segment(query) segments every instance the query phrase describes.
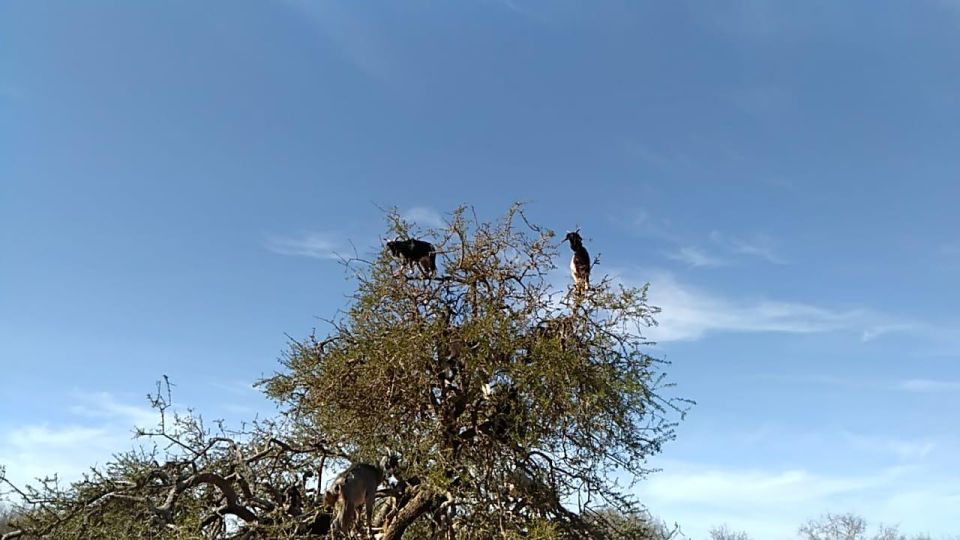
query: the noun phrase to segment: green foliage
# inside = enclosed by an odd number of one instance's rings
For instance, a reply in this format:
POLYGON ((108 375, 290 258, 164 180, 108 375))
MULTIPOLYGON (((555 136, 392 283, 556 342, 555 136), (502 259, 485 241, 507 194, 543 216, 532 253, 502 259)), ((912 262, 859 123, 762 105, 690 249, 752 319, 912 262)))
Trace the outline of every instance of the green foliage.
POLYGON ((398 264, 384 251, 375 261, 350 261, 359 286, 344 317, 331 322, 334 330, 327 338, 295 343, 284 362, 285 370, 266 381, 267 393, 285 406, 306 438, 317 438, 353 457, 369 460, 390 450, 402 457, 403 474, 449 499, 448 527, 501 533, 530 530, 535 517, 547 518, 561 532, 586 527, 579 514, 596 503, 631 509, 632 503, 610 479, 614 473, 625 473, 634 480, 646 474, 645 461, 672 437, 678 402, 663 398, 662 363, 644 353, 643 327, 652 323, 656 309, 647 304, 646 288, 627 288, 602 278, 583 296, 551 284, 557 245, 553 231, 530 224, 517 205, 504 218, 488 224, 470 218, 463 207, 454 212, 441 230, 416 231, 391 212, 389 237, 427 237, 437 248, 443 272, 435 280, 398 274, 398 264), (569 513, 561 503, 579 497, 592 501, 569 513))

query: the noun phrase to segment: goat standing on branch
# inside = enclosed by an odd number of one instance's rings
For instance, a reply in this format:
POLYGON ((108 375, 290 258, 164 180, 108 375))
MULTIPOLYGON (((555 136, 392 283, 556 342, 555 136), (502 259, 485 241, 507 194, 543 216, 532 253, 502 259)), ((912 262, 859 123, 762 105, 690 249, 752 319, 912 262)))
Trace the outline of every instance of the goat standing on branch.
POLYGON ((405 269, 414 265, 418 265, 425 278, 433 276, 436 271, 436 251, 433 245, 429 242, 412 238, 405 240, 398 239, 386 243, 387 247, 392 256, 400 258, 401 262, 401 269, 405 269))
POLYGON ((333 525, 332 531, 348 534, 354 527, 357 514, 362 506, 365 510, 368 536, 372 537, 372 526, 373 512, 377 487, 384 481, 386 461, 379 467, 363 463, 355 464, 342 473, 335 480, 324 496, 325 506, 332 509, 339 502, 340 508, 333 525))
POLYGON ((589 253, 583 245, 579 230, 567 233, 563 241, 568 242, 573 253, 570 264, 571 274, 574 281, 575 291, 580 292, 585 292, 589 287, 589 278, 591 267, 591 263, 589 253))

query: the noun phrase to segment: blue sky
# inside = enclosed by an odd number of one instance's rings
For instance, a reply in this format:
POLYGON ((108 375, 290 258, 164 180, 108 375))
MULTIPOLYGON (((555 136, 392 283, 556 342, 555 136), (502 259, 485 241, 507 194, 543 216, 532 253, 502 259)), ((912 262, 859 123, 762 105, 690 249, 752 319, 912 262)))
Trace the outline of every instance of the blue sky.
POLYGON ((375 249, 384 224, 377 206, 392 206, 427 225, 463 201, 492 218, 516 200, 528 200, 533 218, 560 231, 581 225, 591 252, 602 255, 600 270, 631 283, 651 282, 653 301, 664 308, 654 352, 666 357, 679 394, 699 402, 655 464, 665 469, 637 489, 652 511, 697 538, 722 522, 762 538, 790 538, 801 521, 825 511, 851 511, 913 531, 957 534, 960 497, 960 336, 956 279, 960 265, 960 122, 960 4, 952 1, 543 2, 478 0, 461 2, 357 3, 286 2, 3 2, 0 12, 0 457, 16 479, 58 470, 70 477, 129 444, 129 427, 147 419, 143 396, 162 373, 176 381, 178 401, 214 416, 238 419, 269 408, 248 383, 274 370, 287 333, 301 337, 343 305, 351 285, 330 253, 375 249))

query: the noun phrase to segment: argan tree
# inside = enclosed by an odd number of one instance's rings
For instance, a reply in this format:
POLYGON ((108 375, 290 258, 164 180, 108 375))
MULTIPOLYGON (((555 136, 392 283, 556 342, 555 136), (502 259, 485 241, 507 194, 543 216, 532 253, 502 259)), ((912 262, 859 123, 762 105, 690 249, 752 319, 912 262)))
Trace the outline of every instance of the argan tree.
POLYGON ((331 334, 296 343, 283 363, 287 369, 266 381, 267 393, 285 407, 304 442, 319 441, 359 460, 371 460, 390 452, 400 460, 383 527, 385 540, 400 538, 410 525, 420 520, 453 538, 529 536, 586 537, 603 535, 590 511, 600 507, 634 508, 617 480, 633 481, 647 473, 645 463, 672 435, 676 402, 662 396, 662 363, 645 354, 643 329, 654 322, 655 309, 646 303, 646 288, 627 288, 605 277, 581 295, 556 282, 557 243, 553 231, 531 224, 517 205, 500 220, 483 224, 463 208, 453 212, 444 228, 416 232, 395 213, 388 214, 392 237, 426 236, 435 244, 442 270, 432 278, 404 272, 385 250, 375 261, 349 260, 359 286, 342 318, 331 321, 331 334))
POLYGON ((587 291, 573 291, 565 274, 557 271, 558 243, 552 231, 530 223, 518 205, 497 221, 483 223, 464 207, 452 212, 443 227, 419 231, 388 211, 389 237, 424 238, 435 244, 439 269, 433 276, 403 266, 383 248, 373 260, 344 260, 357 285, 345 311, 330 320, 326 332, 292 343, 279 371, 260 383, 282 409, 279 418, 235 432, 204 424, 199 417, 174 415, 162 386, 152 398, 161 415, 159 427, 140 432, 155 444, 123 455, 65 489, 54 482, 25 490, 5 482, 22 500, 13 528, 3 538, 310 538, 329 533, 331 515, 322 505, 323 475, 356 462, 376 463, 390 457, 389 481, 381 486, 373 525, 382 540, 409 538, 645 538, 641 506, 629 496, 629 486, 649 472, 647 460, 674 436, 674 425, 688 402, 665 396, 664 363, 647 355, 643 330, 654 323, 656 309, 647 304, 646 287, 628 288, 609 278, 596 279, 587 291))

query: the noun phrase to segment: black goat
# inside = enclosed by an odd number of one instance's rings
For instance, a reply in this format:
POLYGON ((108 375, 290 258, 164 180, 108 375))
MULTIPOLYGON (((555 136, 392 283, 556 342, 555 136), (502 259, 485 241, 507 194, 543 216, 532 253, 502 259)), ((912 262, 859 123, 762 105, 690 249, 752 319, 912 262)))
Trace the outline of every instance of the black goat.
POLYGON ((386 245, 392 256, 400 258, 403 269, 417 265, 425 277, 431 277, 436 271, 436 252, 434 246, 429 242, 412 238, 405 240, 388 241, 386 245))

